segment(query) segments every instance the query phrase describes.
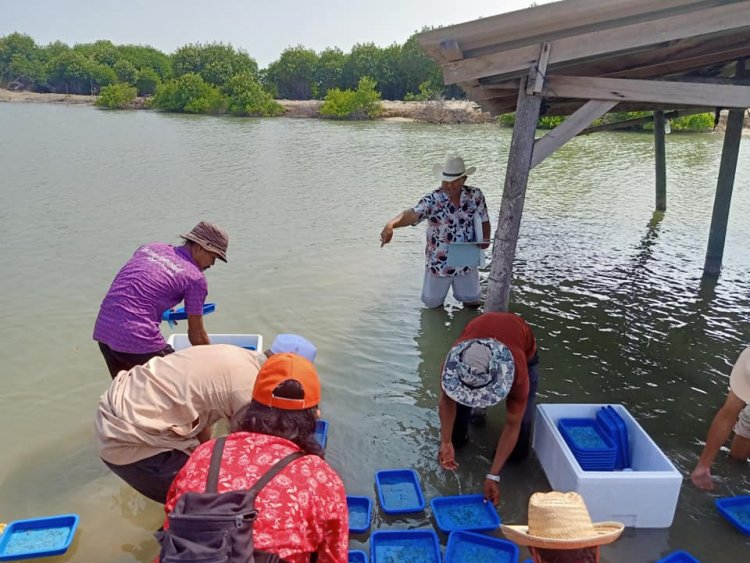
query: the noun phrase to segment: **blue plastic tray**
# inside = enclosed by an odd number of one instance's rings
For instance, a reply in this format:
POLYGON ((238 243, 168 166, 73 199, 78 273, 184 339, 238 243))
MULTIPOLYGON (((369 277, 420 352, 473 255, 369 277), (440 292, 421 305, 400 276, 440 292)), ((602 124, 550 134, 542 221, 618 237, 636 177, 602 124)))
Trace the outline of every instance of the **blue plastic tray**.
MULTIPOLYGON (((171 309, 163 312, 162 317, 162 321, 173 322, 180 320, 186 320, 187 316, 184 306, 175 308, 174 310, 171 309)), ((203 316, 214 312, 215 308, 215 303, 205 303, 203 306, 203 316)))
POLYGON ((367 563, 368 561, 367 555, 365 551, 359 550, 349 550, 348 555, 348 563, 367 563))
POLYGON ((0 561, 9 561, 58 555, 65 553, 72 542, 79 520, 79 516, 75 514, 62 515, 15 521, 9 524, 0 538, 0 561))
POLYGON ((440 545, 436 532, 432 530, 408 530, 406 531, 375 531, 370 537, 370 558, 372 563, 441 563, 440 545))
POLYGON ((397 514, 419 512, 424 510, 425 502, 419 482, 419 478, 416 472, 410 469, 395 469, 393 470, 381 470, 376 472, 375 477, 378 498, 383 511, 388 514, 397 514))
POLYGON ((327 439, 328 429, 329 425, 327 421, 319 419, 316 424, 315 437, 323 449, 325 450, 327 443, 327 439))
POLYGON ((460 530, 470 530, 485 531, 497 529, 500 525, 501 521, 492 503, 486 501, 482 495, 459 495, 433 498, 430 502, 432 512, 435 517, 438 528, 445 533, 449 533, 460 530))
POLYGON ((611 406, 607 406, 605 409, 618 428, 620 446, 622 453, 624 467, 630 467, 632 462, 629 449, 629 438, 627 425, 617 411, 611 406))
POLYGON ((720 513, 736 527, 740 531, 745 534, 750 534, 750 495, 739 496, 718 498, 715 501, 716 506, 720 513))
POLYGON ((519 555, 519 549, 513 542, 467 531, 458 531, 450 533, 445 554, 445 563, 517 563, 519 555))
POLYGON ((700 563, 700 561, 687 552, 683 551, 676 551, 659 560, 655 563, 700 563))
POLYGON ((369 497, 361 496, 346 496, 349 515, 349 531, 352 533, 363 533, 368 531, 370 527, 372 516, 372 502, 369 497))
POLYGON ((625 467, 625 457, 620 434, 620 428, 606 408, 602 407, 596 414, 596 419, 599 423, 601 427, 609 436, 615 444, 617 449, 616 454, 615 469, 620 470, 625 467))

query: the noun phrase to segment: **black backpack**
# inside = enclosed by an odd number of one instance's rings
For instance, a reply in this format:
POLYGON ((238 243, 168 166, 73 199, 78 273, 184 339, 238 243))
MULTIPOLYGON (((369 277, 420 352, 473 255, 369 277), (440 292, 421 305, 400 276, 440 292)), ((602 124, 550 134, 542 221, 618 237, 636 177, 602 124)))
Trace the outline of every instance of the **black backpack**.
POLYGON ((255 550, 253 546, 253 528, 257 513, 254 505, 255 499, 260 490, 291 462, 304 455, 300 452, 293 453, 280 460, 263 475, 250 490, 230 491, 217 494, 218 476, 226 437, 220 437, 214 444, 207 481, 206 491, 202 493, 189 492, 182 495, 169 515, 169 529, 157 532, 156 536, 161 546, 160 563, 284 563, 278 555, 255 550))

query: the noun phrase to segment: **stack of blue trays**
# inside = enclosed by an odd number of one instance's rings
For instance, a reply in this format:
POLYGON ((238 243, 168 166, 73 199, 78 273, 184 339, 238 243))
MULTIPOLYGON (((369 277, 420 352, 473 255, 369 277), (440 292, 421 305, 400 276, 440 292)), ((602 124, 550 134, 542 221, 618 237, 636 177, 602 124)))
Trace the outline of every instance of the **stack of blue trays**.
POLYGON ((609 436, 617 448, 617 454, 616 458, 615 469, 620 470, 630 467, 631 463, 629 451, 629 443, 627 426, 621 416, 615 410, 612 406, 607 406, 601 408, 597 413, 596 418, 602 428, 609 436))
POLYGON ((582 469, 586 471, 611 471, 615 469, 618 448, 596 419, 567 418, 558 420, 558 428, 582 469))

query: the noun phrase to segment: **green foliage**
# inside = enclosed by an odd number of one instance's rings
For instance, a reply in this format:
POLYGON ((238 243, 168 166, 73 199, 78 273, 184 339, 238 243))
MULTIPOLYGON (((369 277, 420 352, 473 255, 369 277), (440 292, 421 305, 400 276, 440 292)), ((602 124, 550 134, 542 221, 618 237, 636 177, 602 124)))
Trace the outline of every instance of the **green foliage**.
POLYGON ((175 75, 179 77, 185 74, 192 73, 200 75, 206 82, 215 86, 221 86, 228 82, 230 78, 238 74, 248 74, 257 80, 258 76, 258 67, 256 61, 249 56, 245 51, 234 49, 231 45, 220 43, 203 44, 197 43, 180 47, 172 56, 172 62, 175 75))
POLYGON ((299 99, 304 100, 313 98, 317 91, 316 76, 319 60, 315 51, 300 46, 286 49, 278 60, 272 63, 265 71, 264 82, 272 85, 275 93, 280 99, 299 99))
POLYGON ((382 105, 380 101, 380 94, 375 90, 376 84, 372 78, 362 77, 359 81, 357 90, 343 90, 336 88, 329 90, 320 111, 322 115, 338 119, 372 119, 382 114, 382 105))
POLYGON ((227 112, 232 115, 239 116, 257 116, 268 117, 280 115, 284 112, 284 108, 277 102, 271 96, 250 74, 237 74, 228 81, 223 90, 227 97, 227 112))
POLYGON ((318 63, 316 71, 316 97, 323 99, 330 89, 338 87, 341 82, 342 70, 349 56, 345 54, 338 48, 330 48, 321 52, 318 58, 318 63))
POLYGON ((709 131, 714 128, 714 115, 711 113, 703 113, 680 117, 671 120, 671 127, 672 131, 681 131, 700 132, 709 131))
POLYGON ((171 79, 174 75, 171 60, 169 56, 154 48, 149 46, 135 45, 125 45, 117 47, 121 58, 131 63, 140 72, 148 69, 154 72, 158 77, 160 81, 171 79))
POLYGON ((112 67, 117 77, 118 81, 130 84, 135 84, 138 76, 138 71, 134 65, 125 59, 118 59, 112 67))
POLYGON ((151 102, 151 107, 172 112, 199 113, 221 113, 224 109, 226 101, 217 87, 207 83, 201 76, 195 73, 188 73, 162 84, 157 87, 156 93, 151 102))
POLYGON ((138 95, 145 96, 153 95, 161 81, 159 76, 153 68, 144 68, 137 72, 135 84, 138 91, 138 95))
POLYGON ((440 98, 440 91, 433 88, 431 81, 425 81, 419 85, 419 94, 414 94, 408 91, 404 98, 405 101, 425 101, 436 100, 440 98))
MULTIPOLYGON (((415 33, 406 41, 401 50, 399 64, 403 82, 403 88, 406 93, 412 93, 419 92, 419 94, 412 94, 420 100, 427 94, 429 99, 438 99, 444 92, 443 78, 441 67, 425 54, 418 42, 418 34, 415 33)), ((422 32, 430 30, 426 27, 422 32)))
POLYGON ((74 50, 63 52, 48 63, 46 67, 47 81, 55 91, 76 94, 96 94, 101 87, 108 85, 117 81, 117 77, 113 69, 101 63, 95 61, 74 50))
POLYGON ((136 98, 137 90, 134 86, 121 82, 122 83, 111 84, 102 88, 96 102, 97 106, 110 109, 120 109, 124 108, 136 98))

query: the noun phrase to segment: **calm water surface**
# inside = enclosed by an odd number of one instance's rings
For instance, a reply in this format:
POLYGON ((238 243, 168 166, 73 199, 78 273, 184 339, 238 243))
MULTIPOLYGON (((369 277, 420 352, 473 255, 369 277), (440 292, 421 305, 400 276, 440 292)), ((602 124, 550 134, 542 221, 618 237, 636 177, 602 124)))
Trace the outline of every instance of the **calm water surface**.
MULTIPOLYGON (((437 464, 439 368, 447 348, 474 314, 450 300, 445 310, 424 310, 420 303, 424 227, 398 230, 391 246, 379 248, 379 233, 385 221, 435 186, 429 170, 449 152, 461 152, 478 170, 471 183, 484 189, 495 222, 511 132, 489 125, 440 126, 406 123, 336 123, 313 120, 257 120, 163 115, 145 112, 107 112, 88 107, 0 103, 0 245, 4 264, 0 281, 4 321, 0 326, 0 421, 5 430, 0 461, 0 521, 71 512, 81 515, 80 532, 64 561, 148 562, 157 552, 151 534, 163 518, 162 510, 111 475, 95 454, 92 418, 96 402, 111 380, 90 334, 99 303, 114 275, 139 244, 154 240, 178 242, 177 236, 202 218, 218 222, 231 234, 229 261, 208 271, 210 299, 219 305, 206 321, 209 332, 259 332, 270 342, 279 332, 301 332, 316 342, 324 388, 323 415, 331 423, 326 457, 341 474, 350 494, 374 496, 374 471, 408 466, 419 471, 426 497, 479 491, 494 448, 503 408, 491 412, 488 426, 475 430, 473 445, 459 454, 459 472, 444 472, 437 464)), ((743 139, 721 278, 714 284, 701 279, 722 140, 720 134, 668 136, 668 212, 654 216, 653 139, 645 134, 609 133, 575 140, 532 172, 515 266, 512 307, 532 324, 538 337, 542 362, 541 402, 619 402, 625 404, 686 477, 672 528, 663 530, 629 530, 603 556, 608 563, 652 561, 675 549, 686 549, 704 561, 746 561, 750 542, 732 529, 714 510, 713 497, 750 493, 750 467, 718 456, 716 495, 699 492, 688 482, 709 423, 725 394, 731 365, 750 337, 750 138, 743 139)), ((534 459, 504 469, 501 517, 508 523, 525 522, 528 495, 549 485, 534 459)), ((429 517, 390 518, 376 513, 374 528, 432 527, 429 517)), ((352 547, 365 545, 368 536, 355 536, 352 547)))

